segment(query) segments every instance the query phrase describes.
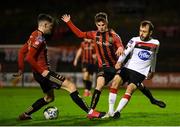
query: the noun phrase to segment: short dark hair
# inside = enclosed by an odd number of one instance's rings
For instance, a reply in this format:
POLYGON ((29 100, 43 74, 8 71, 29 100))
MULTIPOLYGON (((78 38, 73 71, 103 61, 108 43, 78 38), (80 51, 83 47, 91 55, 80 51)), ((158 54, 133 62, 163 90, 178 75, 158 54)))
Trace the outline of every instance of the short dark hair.
POLYGON ((104 12, 100 12, 96 14, 95 17, 95 22, 100 22, 101 21, 109 23, 108 22, 108 17, 106 13, 104 12))
POLYGON ((147 20, 145 20, 141 22, 140 25, 140 26, 144 26, 149 25, 149 31, 153 31, 154 30, 154 26, 151 21, 147 20))
POLYGON ((41 13, 40 15, 39 13, 37 20, 38 22, 43 21, 47 21, 51 23, 55 22, 54 21, 53 17, 51 15, 43 13, 41 13))

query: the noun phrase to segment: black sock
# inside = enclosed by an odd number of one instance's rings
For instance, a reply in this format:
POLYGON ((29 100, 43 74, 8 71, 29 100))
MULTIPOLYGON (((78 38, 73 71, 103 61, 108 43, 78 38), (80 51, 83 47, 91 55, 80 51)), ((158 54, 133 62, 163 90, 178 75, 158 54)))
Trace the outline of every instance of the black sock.
POLYGON ((89 106, 93 109, 95 109, 96 106, 98 102, 100 97, 101 91, 100 91, 96 89, 95 89, 93 94, 91 102, 91 106, 89 106))
POLYGON ((39 99, 34 103, 33 102, 32 108, 28 109, 30 110, 26 112, 27 115, 31 115, 33 113, 37 111, 45 105, 49 103, 45 101, 44 98, 41 98, 39 99))
POLYGON ((145 87, 138 89, 147 97, 148 97, 151 102, 153 102, 155 100, 151 93, 149 89, 144 86, 145 87))
POLYGON ((73 101, 82 109, 86 112, 90 111, 89 110, 88 106, 87 105, 79 95, 78 91, 76 91, 70 94, 70 95, 73 101))
POLYGON ((92 87, 92 82, 87 80, 86 83, 86 89, 88 89, 90 91, 92 87))

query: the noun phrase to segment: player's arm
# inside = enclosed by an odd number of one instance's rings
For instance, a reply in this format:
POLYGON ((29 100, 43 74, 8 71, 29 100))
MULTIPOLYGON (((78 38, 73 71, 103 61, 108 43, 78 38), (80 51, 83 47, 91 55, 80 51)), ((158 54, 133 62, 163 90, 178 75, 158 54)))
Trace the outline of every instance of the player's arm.
POLYGON ((24 60, 25 56, 28 51, 28 43, 25 43, 20 49, 18 52, 18 72, 12 76, 17 77, 21 76, 24 71, 24 60))
POLYGON ((88 38, 93 39, 93 38, 92 34, 87 32, 83 32, 75 26, 71 20, 69 19, 71 18, 70 15, 64 14, 61 19, 65 22, 75 35, 80 38, 88 38))
POLYGON ((35 56, 38 50, 38 47, 32 44, 29 48, 29 50, 26 57, 26 61, 30 64, 32 68, 36 70, 38 73, 42 74, 44 70, 41 66, 38 65, 35 59, 35 56))
POLYGON ((112 32, 112 28, 111 31, 112 33, 114 33, 114 43, 117 48, 116 53, 114 53, 118 56, 119 56, 123 53, 124 49, 124 47, 122 43, 122 41, 119 35, 114 32, 114 29, 113 32, 112 32))
POLYGON ((74 66, 77 66, 77 64, 82 52, 82 47, 80 47, 77 52, 73 63, 74 66))
POLYGON ((152 79, 154 75, 155 71, 157 58, 157 54, 159 49, 159 45, 157 45, 154 55, 152 60, 151 67, 149 73, 147 77, 147 79, 152 79))
POLYGON ((133 48, 134 50, 135 42, 132 41, 134 40, 130 40, 127 45, 124 51, 119 57, 117 62, 115 66, 116 69, 119 69, 126 58, 131 51, 132 53, 133 48))

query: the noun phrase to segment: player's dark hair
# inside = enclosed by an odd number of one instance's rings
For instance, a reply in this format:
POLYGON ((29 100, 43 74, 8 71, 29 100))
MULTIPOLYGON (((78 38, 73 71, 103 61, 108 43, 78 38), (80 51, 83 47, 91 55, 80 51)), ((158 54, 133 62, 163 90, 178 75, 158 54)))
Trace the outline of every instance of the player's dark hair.
POLYGON ((55 22, 54 21, 53 17, 51 15, 42 13, 40 15, 39 13, 37 20, 38 22, 43 21, 47 21, 51 23, 55 22))
POLYGON ((154 26, 151 21, 147 20, 145 20, 141 22, 140 25, 140 26, 145 27, 143 26, 149 25, 149 31, 153 31, 154 30, 154 26))
POLYGON ((106 13, 104 12, 100 12, 96 14, 95 17, 95 22, 101 22, 99 21, 108 22, 108 17, 106 13))

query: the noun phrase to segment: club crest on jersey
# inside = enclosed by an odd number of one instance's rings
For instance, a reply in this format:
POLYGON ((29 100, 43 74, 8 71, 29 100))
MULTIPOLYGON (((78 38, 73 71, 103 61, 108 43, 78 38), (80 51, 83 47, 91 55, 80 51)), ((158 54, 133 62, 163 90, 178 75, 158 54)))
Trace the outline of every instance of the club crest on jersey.
POLYGON ((38 36, 36 40, 36 42, 42 43, 41 42, 45 41, 45 38, 41 36, 38 36))
POLYGON ((141 51, 138 53, 138 57, 142 60, 146 61, 147 60, 151 57, 151 54, 147 51, 141 51))

